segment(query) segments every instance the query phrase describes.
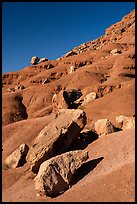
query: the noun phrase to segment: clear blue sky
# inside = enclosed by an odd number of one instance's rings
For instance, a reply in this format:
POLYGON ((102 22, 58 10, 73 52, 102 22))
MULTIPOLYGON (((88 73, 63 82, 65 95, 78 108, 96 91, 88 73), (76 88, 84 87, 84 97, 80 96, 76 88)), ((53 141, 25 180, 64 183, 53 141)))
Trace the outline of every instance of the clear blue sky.
POLYGON ((51 60, 60 57, 73 48, 83 43, 88 41, 93 40, 105 34, 105 29, 115 23, 119 21, 126 15, 130 13, 135 7, 135 2, 2 2, 2 73, 20 70, 25 67, 30 65, 30 60, 32 56, 36 55, 40 58, 45 57, 51 60))

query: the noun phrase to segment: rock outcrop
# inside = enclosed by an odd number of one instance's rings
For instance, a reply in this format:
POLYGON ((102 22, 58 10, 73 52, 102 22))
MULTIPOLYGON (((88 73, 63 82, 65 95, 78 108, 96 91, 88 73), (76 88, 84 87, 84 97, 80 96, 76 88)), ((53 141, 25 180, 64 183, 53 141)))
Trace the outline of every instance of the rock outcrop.
POLYGON ((76 171, 88 158, 88 152, 83 150, 77 150, 73 151, 70 151, 52 158, 42 163, 39 170, 38 174, 35 178, 35 188, 38 196, 39 195, 46 195, 52 197, 56 196, 62 193, 68 189, 73 176, 76 171))
POLYGON ((53 121, 41 131, 34 141, 32 146, 31 146, 27 156, 27 162, 31 165, 31 169, 33 172, 37 172, 41 163, 50 158, 57 155, 62 153, 68 150, 73 139, 78 136, 80 132, 84 127, 86 123, 86 116, 83 110, 77 110, 71 109, 73 110, 61 110, 58 115, 56 119, 53 121))
POLYGON ((26 161, 26 156, 28 152, 29 148, 25 143, 24 143, 20 145, 19 148, 12 152, 12 154, 7 157, 5 161, 5 167, 10 168, 15 168, 20 167, 24 165, 26 161))

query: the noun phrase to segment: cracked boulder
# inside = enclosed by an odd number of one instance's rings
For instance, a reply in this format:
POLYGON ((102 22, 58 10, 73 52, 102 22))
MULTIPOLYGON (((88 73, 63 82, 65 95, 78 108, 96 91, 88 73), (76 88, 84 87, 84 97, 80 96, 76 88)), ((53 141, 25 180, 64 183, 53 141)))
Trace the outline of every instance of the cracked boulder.
POLYGON ((31 166, 31 170, 35 173, 37 173, 40 165, 41 165, 41 163, 50 158, 57 155, 62 153, 68 150, 74 138, 78 137, 81 131, 84 127, 86 123, 86 116, 85 112, 79 109, 75 110, 76 109, 62 109, 58 114, 57 118, 53 120, 50 124, 43 129, 41 131, 34 141, 28 153, 27 157, 27 161, 30 165, 31 166))
POLYGON ((37 193, 37 195, 44 195, 52 197, 56 196, 62 193, 67 190, 70 186, 70 183, 72 179, 74 174, 79 167, 88 159, 88 152, 83 150, 76 150, 74 151, 70 151, 60 155, 54 157, 42 163, 41 165, 38 173, 34 180, 35 182, 35 189, 37 193))

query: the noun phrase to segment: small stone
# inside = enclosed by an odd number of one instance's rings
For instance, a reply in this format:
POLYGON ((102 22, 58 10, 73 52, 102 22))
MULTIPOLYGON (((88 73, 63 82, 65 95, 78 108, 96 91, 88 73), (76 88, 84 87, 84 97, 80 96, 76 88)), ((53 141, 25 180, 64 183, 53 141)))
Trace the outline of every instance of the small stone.
POLYGON ((107 119, 101 119, 97 121, 94 126, 95 127, 95 131, 96 131, 98 135, 104 135, 109 134, 114 132, 114 127, 111 122, 107 119))
POLYGON ((12 154, 7 157, 5 161, 5 165, 9 168, 16 168, 24 165, 26 161, 26 159, 25 159, 29 149, 29 147, 25 144, 24 143, 20 145, 19 148, 12 152, 12 154))

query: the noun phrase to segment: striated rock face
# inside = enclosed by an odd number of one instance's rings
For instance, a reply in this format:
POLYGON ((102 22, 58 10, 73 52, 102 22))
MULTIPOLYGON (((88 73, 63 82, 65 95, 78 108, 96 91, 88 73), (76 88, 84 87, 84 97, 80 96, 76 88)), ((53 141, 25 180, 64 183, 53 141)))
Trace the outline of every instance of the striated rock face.
POLYGON ((29 147, 25 144, 24 143, 20 145, 18 149, 17 149, 10 155, 6 158, 5 162, 5 166, 8 168, 16 168, 24 165, 26 161, 26 159, 25 159, 29 149, 29 147))
POLYGON ((56 119, 53 121, 41 131, 33 143, 33 144, 28 153, 27 158, 27 162, 31 165, 31 169, 33 172, 37 172, 41 163, 46 160, 52 157, 67 151, 73 139, 78 136, 80 132, 84 127, 86 123, 86 117, 85 113, 81 110, 77 110, 71 109, 73 110, 69 110, 65 109, 67 110, 61 110, 58 115, 56 119))
POLYGON ((39 60, 40 59, 36 56, 33 56, 31 59, 31 64, 33 65, 37 64, 37 63, 39 60))
POLYGON ((56 196, 62 193, 67 190, 72 179, 74 174, 79 167, 88 159, 88 152, 83 150, 77 150, 75 151, 70 151, 52 158, 42 163, 39 170, 38 174, 35 178, 35 188, 38 196, 39 195, 46 195, 51 197, 56 196))
POLYGON ((96 131, 98 135, 105 135, 111 133, 115 132, 114 131, 114 127, 108 119, 101 119, 97 121, 94 125, 96 131))
POLYGON ((123 130, 128 129, 135 127, 135 121, 134 117, 128 117, 121 115, 116 117, 116 121, 121 125, 121 127, 123 130))

